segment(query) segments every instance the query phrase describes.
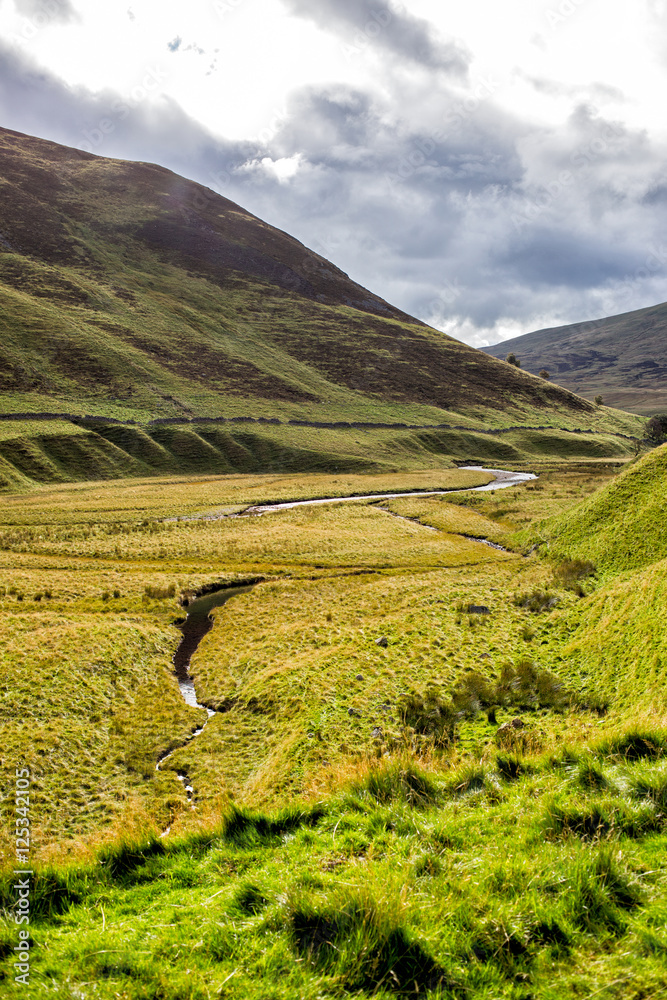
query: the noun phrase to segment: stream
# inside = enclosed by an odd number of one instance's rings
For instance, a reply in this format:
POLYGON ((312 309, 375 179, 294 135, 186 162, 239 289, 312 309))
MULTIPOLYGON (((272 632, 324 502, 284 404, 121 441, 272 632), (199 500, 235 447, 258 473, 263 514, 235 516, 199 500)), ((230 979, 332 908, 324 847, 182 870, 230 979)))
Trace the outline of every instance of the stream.
MULTIPOLYGON (((250 591, 257 581, 245 585, 225 587, 196 598, 187 605, 187 616, 175 623, 182 631, 182 638, 173 657, 174 671, 183 700, 192 707, 205 710, 209 717, 177 747, 160 755, 156 764, 156 771, 161 771, 164 765, 177 751, 202 734, 215 712, 198 701, 194 683, 189 671, 190 661, 201 640, 212 629, 214 622, 210 611, 221 606, 234 597, 250 591)), ((453 493, 496 490, 510 487, 538 478, 535 474, 483 468, 479 466, 466 466, 460 468, 494 475, 494 480, 486 485, 455 490, 439 490, 351 496, 287 502, 250 507, 243 511, 243 515, 256 515, 303 506, 362 500, 379 500, 405 497, 447 495, 453 493)), ((178 769, 175 774, 183 784, 191 810, 195 810, 194 789, 186 772, 178 769)), ((463 536, 470 539, 502 550, 502 547, 485 539, 463 536)), ((164 837, 172 830, 169 825, 159 836, 164 837)))
POLYGON ((480 491, 489 491, 511 487, 537 478, 536 474, 515 472, 504 470, 484 468, 480 466, 460 466, 461 471, 477 471, 495 476, 493 481, 483 486, 449 490, 439 490, 359 495, 273 503, 248 507, 241 514, 246 515, 252 514, 257 515, 275 511, 310 505, 317 505, 360 500, 373 500, 396 499, 405 497, 447 495, 453 493, 480 491))
MULTIPOLYGON (((178 750, 202 734, 215 711, 198 702, 194 683, 189 672, 190 661, 201 640, 212 629, 214 622, 210 612, 215 608, 222 606, 233 597, 249 592, 254 584, 243 586, 222 588, 194 599, 189 603, 187 617, 176 622, 182 633, 182 637, 173 658, 174 670, 182 697, 186 703, 192 707, 205 710, 208 716, 202 725, 194 730, 186 740, 177 747, 160 755, 156 764, 156 771, 162 770, 163 765, 178 750)), ((194 789, 186 772, 178 769, 176 776, 183 783, 189 805, 194 810, 194 789)), ((170 825, 160 836, 165 837, 170 831, 170 825)))

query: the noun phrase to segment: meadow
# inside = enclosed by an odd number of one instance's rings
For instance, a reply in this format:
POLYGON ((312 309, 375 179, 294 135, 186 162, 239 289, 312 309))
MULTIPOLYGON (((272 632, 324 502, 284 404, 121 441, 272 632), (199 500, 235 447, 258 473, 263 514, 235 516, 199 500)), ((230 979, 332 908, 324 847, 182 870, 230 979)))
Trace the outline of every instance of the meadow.
MULTIPOLYGON (((30 995, 165 1000, 369 997, 649 998, 667 996, 667 902, 664 872, 667 734, 663 644, 667 543, 657 531, 652 545, 639 544, 662 501, 664 448, 624 468, 619 461, 541 462, 538 480, 504 491, 358 501, 235 517, 249 503, 405 489, 459 488, 489 481, 483 473, 440 469, 410 473, 188 477, 62 485, 0 498, 1 762, 6 775, 23 766, 31 769, 34 885, 30 995), (172 668, 182 602, 208 586, 253 580, 253 587, 218 609, 190 664, 199 702, 215 711, 201 736, 188 739, 207 714, 183 703, 172 668), (620 539, 617 559, 603 557, 601 538, 620 539), (190 803, 180 773, 194 788, 190 803)), ((0 973, 6 995, 22 995, 13 980, 12 799, 2 801, 3 907, 0 973)))

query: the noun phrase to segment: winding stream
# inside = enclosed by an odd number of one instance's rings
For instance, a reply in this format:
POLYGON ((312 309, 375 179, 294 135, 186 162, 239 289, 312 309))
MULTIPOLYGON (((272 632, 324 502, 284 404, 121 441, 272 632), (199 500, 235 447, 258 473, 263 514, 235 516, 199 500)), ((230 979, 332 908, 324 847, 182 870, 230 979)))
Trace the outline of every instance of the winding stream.
MULTIPOLYGON (((222 606, 231 598, 250 591, 255 584, 243 586, 222 588, 194 599, 188 606, 187 618, 175 622, 182 632, 182 638, 173 658, 174 670, 182 697, 189 706, 207 711, 208 718, 202 725, 194 730, 186 740, 177 747, 160 755, 156 764, 156 771, 160 771, 167 760, 202 733, 215 712, 207 706, 198 702, 194 684, 189 672, 190 661, 201 640, 212 629, 214 622, 210 612, 215 608, 222 606)), ((189 805, 194 811, 194 790, 186 771, 176 770, 176 777, 183 783, 189 805)), ((164 838, 170 831, 170 826, 160 835, 164 838)))
MULTIPOLYGON (((160 771, 167 760, 202 733, 216 712, 198 701, 194 683, 189 672, 190 661, 201 640, 213 627, 212 609, 223 605, 233 597, 249 592, 258 581, 245 585, 225 587, 194 599, 189 605, 186 618, 176 622, 182 633, 182 638, 173 658, 174 670, 182 697, 189 706, 207 711, 208 719, 177 747, 160 755, 156 764, 156 771, 160 771)), ((445 495, 463 492, 488 491, 511 487, 537 478, 535 474, 483 468, 479 466, 466 466, 460 468, 494 475, 494 480, 486 485, 456 490, 439 490, 324 498, 272 504, 250 507, 244 511, 243 515, 256 515, 303 506, 362 500, 379 500, 405 497, 445 495)), ((178 769, 175 774, 183 784, 190 808, 194 810, 194 790, 187 772, 178 769)), ((502 547, 485 539, 464 536, 472 540, 501 549, 502 547)), ((164 837, 171 831, 169 825, 160 836, 164 837)))
POLYGON ((241 513, 245 515, 252 514, 260 514, 310 505, 317 505, 360 500, 373 500, 394 499, 406 497, 445 495, 456 493, 478 491, 490 491, 514 486, 537 478, 536 474, 515 472, 504 470, 484 468, 480 466, 460 466, 460 470, 477 471, 495 476, 495 480, 483 486, 449 490, 440 490, 405 492, 382 494, 370 494, 295 501, 253 506, 247 508, 241 513))

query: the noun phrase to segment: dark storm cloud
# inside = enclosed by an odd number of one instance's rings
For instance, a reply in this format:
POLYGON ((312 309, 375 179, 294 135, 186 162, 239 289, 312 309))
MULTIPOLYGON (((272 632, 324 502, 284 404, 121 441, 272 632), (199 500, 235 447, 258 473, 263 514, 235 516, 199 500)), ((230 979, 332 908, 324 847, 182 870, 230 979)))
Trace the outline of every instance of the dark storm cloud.
POLYGON ((70 0, 14 0, 17 11, 28 19, 41 25, 49 21, 64 23, 68 23, 78 19, 78 14, 70 0))
POLYGON ((440 39, 426 20, 416 17, 390 0, 381 4, 373 0, 283 0, 293 13, 315 22, 318 26, 326 30, 332 29, 343 38, 348 48, 348 54, 353 55, 357 49, 363 50, 371 43, 430 69, 443 70, 456 74, 465 74, 471 58, 464 49, 455 43, 440 39))

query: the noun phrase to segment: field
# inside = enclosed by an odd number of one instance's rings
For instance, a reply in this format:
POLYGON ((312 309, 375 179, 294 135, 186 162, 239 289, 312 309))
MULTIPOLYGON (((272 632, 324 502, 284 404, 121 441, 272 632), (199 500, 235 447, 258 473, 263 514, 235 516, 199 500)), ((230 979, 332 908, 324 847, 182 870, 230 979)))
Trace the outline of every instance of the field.
MULTIPOLYGON (((504 491, 356 501, 236 517, 249 503, 480 485, 489 475, 447 468, 402 472, 189 476, 57 485, 0 497, 2 764, 6 776, 24 766, 31 772, 31 997, 186 1000, 369 997, 655 998, 667 996, 664 814, 667 803, 667 698, 664 685, 667 542, 655 532, 652 545, 639 544, 664 502, 663 448, 626 467, 617 459, 538 463, 539 479, 504 491), (200 737, 189 738, 207 716, 181 699, 172 666, 183 602, 211 584, 254 583, 214 613, 215 623, 191 659, 198 700, 215 711, 200 737)), ((8 997, 26 988, 14 983, 13 800, 6 782, 2 826, 3 871, 2 986, 8 997)))

